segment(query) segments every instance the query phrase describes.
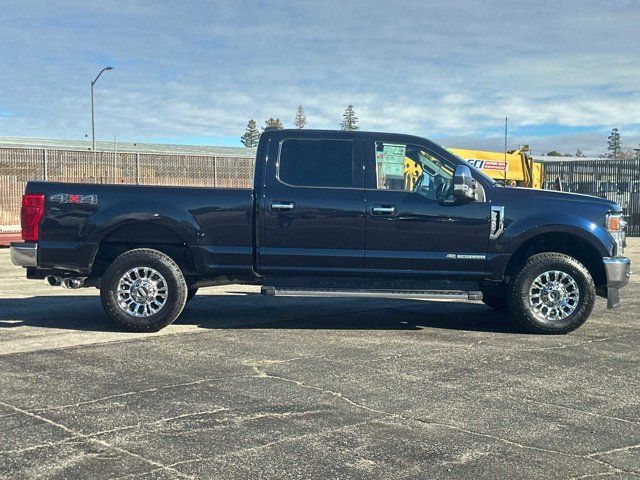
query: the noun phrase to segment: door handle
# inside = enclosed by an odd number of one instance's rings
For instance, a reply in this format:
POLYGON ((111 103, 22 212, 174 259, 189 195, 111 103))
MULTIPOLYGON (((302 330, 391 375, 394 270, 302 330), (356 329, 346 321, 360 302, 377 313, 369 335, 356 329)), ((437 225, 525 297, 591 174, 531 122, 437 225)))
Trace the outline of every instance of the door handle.
POLYGON ((382 215, 392 215, 396 213, 396 206, 394 205, 374 205, 371 210, 373 214, 382 215))
POLYGON ((294 209, 295 205, 293 202, 272 201, 271 204, 271 210, 289 211, 294 209))

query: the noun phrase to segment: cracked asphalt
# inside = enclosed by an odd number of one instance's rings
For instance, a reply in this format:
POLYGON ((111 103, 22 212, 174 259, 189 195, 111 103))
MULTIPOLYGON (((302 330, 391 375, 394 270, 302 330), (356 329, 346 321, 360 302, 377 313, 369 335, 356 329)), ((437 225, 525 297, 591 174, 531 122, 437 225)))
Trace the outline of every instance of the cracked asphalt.
MULTIPOLYGON (((0 252, 0 478, 135 478, 314 479, 505 478, 640 478, 640 283, 636 277, 623 293, 623 307, 610 312, 600 298, 591 318, 581 329, 567 336, 536 336, 522 333, 505 317, 476 302, 456 303, 384 300, 285 298, 261 297, 255 287, 217 287, 200 290, 177 323, 156 334, 122 333, 104 316, 95 288, 72 292, 25 280, 22 269, 10 265, 8 249, 0 252)), ((640 263, 640 239, 631 239, 627 254, 640 263)))

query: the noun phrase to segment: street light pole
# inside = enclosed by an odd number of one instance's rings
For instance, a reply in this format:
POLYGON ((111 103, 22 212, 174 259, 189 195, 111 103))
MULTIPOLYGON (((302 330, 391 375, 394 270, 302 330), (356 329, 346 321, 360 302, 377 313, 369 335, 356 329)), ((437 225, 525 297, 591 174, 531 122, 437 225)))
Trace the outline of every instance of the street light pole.
POLYGON ((92 130, 92 150, 95 151, 95 126, 94 103, 94 86, 103 72, 113 70, 113 67, 106 67, 102 69, 91 83, 91 108, 92 130))

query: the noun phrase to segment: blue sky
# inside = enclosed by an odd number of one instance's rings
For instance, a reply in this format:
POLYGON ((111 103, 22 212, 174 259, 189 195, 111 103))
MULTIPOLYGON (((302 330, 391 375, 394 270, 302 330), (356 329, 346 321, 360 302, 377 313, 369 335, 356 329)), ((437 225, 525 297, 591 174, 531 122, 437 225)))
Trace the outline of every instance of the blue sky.
POLYGON ((502 149, 504 116, 510 117, 510 147, 529 142, 537 153, 549 150, 603 152, 610 128, 619 127, 625 147, 637 147, 640 140, 640 2, 633 0, 610 2, 586 0, 525 1, 493 0, 320 2, 238 1, 56 1, 4 0, 1 13, 0 52, 3 64, 0 74, 0 135, 77 139, 90 135, 90 81, 104 65, 116 67, 102 76, 96 87, 96 138, 125 141, 237 145, 249 117, 261 124, 270 116, 279 117, 290 127, 298 104, 304 105, 311 128, 337 128, 346 105, 354 104, 363 129, 406 132, 434 138, 449 146, 502 149))

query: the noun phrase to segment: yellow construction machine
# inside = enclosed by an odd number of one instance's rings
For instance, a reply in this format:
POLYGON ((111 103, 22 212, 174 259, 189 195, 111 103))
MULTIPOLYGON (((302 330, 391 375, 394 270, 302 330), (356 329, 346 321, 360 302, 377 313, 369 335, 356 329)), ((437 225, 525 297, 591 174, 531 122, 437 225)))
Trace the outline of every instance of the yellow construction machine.
MULTIPOLYGON (((463 159, 482 171, 490 177, 507 185, 540 189, 543 182, 543 164, 534 161, 527 151, 516 150, 505 153, 488 151, 453 148, 448 148, 449 151, 463 159)), ((404 175, 405 189, 412 190, 415 184, 423 173, 423 168, 409 157, 405 157, 404 168, 404 175)))
POLYGON ((448 148, 449 151, 465 160, 495 180, 502 181, 505 185, 534 188, 538 189, 542 188, 543 176, 543 168, 542 164, 534 161, 527 151, 516 150, 505 153, 503 152, 495 152, 454 148, 448 148))

